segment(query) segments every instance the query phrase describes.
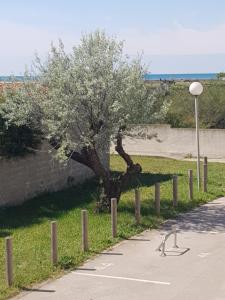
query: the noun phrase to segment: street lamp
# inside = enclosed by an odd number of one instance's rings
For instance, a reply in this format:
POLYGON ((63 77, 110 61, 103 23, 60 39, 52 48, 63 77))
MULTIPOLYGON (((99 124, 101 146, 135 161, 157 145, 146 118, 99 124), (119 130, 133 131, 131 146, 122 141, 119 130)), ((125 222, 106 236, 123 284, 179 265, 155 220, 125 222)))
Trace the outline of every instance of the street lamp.
POLYGON ((203 90, 203 87, 201 83, 197 82, 193 82, 189 87, 189 91, 194 97, 195 95, 195 115, 196 131, 196 135, 197 153, 197 172, 198 186, 198 190, 200 190, 200 154, 199 137, 199 132, 198 115, 198 96, 202 94, 203 90))

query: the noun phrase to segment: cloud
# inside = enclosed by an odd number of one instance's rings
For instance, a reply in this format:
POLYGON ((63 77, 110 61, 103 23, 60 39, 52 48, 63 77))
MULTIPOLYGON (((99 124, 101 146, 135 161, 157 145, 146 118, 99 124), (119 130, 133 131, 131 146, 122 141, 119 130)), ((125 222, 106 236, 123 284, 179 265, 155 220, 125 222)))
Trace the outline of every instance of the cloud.
POLYGON ((134 28, 131 30, 123 31, 119 34, 121 38, 125 38, 126 42, 125 44, 127 52, 134 54, 134 53, 138 51, 143 50, 146 55, 189 55, 206 54, 225 53, 225 24, 222 24, 216 27, 206 31, 196 30, 197 29, 185 28, 181 24, 172 29, 159 30, 156 32, 138 30, 134 28))
MULTIPOLYGON (((208 30, 203 31, 191 28, 186 28, 178 21, 174 19, 172 28, 159 29, 154 31, 147 27, 143 29, 135 27, 136 28, 121 29, 119 34, 111 28, 109 33, 118 35, 118 39, 125 40, 125 50, 130 56, 142 51, 146 57, 153 55, 157 55, 163 57, 170 55, 176 56, 189 55, 200 55, 225 54, 225 24, 222 24, 208 30)), ((12 73, 17 74, 23 72, 26 64, 30 66, 36 50, 42 58, 48 51, 52 41, 57 43, 58 38, 62 38, 67 51, 71 49, 73 45, 78 43, 81 35, 80 30, 73 28, 73 32, 65 29, 53 29, 13 23, 0 20, 0 36, 1 40, 0 55, 0 75, 12 73)), ((110 22, 110 16, 106 16, 110 22)))

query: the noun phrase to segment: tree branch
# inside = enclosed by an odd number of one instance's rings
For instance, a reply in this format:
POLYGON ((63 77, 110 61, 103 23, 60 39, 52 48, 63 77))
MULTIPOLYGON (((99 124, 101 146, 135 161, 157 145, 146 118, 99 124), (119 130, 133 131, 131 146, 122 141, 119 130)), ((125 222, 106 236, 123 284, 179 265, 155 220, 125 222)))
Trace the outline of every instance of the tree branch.
POLYGON ((127 169, 126 172, 121 175, 120 175, 119 179, 121 188, 121 190, 127 185, 133 175, 136 175, 142 172, 142 168, 140 164, 134 164, 132 159, 131 159, 130 155, 126 153, 123 147, 122 142, 122 133, 121 133, 123 129, 121 128, 120 128, 117 135, 116 145, 115 149, 119 155, 123 158, 127 165, 127 169))
POLYGON ((122 144, 122 135, 121 131, 123 130, 119 129, 116 139, 116 145, 115 149, 119 155, 123 158, 126 163, 128 167, 132 167, 134 164, 131 158, 125 151, 122 144))
MULTIPOLYGON (((66 152, 66 156, 71 159, 76 161, 82 164, 83 164, 88 167, 91 168, 91 167, 88 162, 82 154, 76 151, 75 151, 70 150, 66 152)), ((60 148, 61 144, 61 142, 56 140, 56 139, 53 138, 49 140, 50 145, 56 150, 58 150, 60 148)))

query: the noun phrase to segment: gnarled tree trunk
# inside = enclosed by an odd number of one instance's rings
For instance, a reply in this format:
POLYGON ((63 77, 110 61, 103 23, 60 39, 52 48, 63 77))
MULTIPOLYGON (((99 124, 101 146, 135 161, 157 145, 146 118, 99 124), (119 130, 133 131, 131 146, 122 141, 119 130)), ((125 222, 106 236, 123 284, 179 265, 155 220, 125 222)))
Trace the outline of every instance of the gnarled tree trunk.
MULTIPOLYGON (((127 186, 131 179, 141 172, 143 170, 139 164, 134 164, 131 158, 125 151, 122 144, 122 133, 119 131, 117 136, 115 149, 119 155, 123 158, 127 165, 127 170, 116 179, 111 176, 110 171, 106 169, 101 162, 97 150, 93 147, 83 147, 80 152, 72 151, 68 151, 67 156, 73 160, 78 162, 90 168, 100 180, 101 184, 102 192, 99 200, 97 209, 101 211, 102 210, 110 210, 111 202, 111 198, 116 198, 118 202, 119 202, 122 191, 127 186)), ((51 145, 56 149, 60 147, 55 141, 50 141, 51 145)))

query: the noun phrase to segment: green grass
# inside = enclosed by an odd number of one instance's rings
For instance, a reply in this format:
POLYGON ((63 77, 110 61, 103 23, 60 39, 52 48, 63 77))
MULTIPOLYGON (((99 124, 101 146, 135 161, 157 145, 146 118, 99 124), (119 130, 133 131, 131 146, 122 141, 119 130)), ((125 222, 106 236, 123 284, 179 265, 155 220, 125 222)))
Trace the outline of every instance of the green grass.
MULTIPOLYGON (((50 277, 55 277, 63 273, 65 268, 71 268, 79 265, 89 257, 116 243, 123 238, 127 238, 147 228, 155 228, 166 218, 175 217, 178 212, 184 212, 198 205, 223 195, 225 187, 225 164, 209 163, 209 178, 208 193, 194 191, 195 200, 188 201, 187 170, 196 168, 195 162, 187 162, 161 158, 139 157, 135 155, 134 160, 140 163, 143 167, 143 172, 136 181, 132 182, 123 194, 119 205, 118 226, 118 238, 111 239, 110 215, 105 213, 100 215, 94 214, 94 210, 97 191, 95 179, 64 191, 40 196, 19 207, 0 210, 0 299, 4 299, 33 284, 44 280, 50 277), (9 235, 13 236, 14 258, 14 284, 12 288, 7 288, 5 281, 4 258, 4 238, 9 235), (58 220, 59 263, 57 267, 52 268, 50 262, 50 220, 58 220), (81 229, 80 218, 81 212, 84 208, 89 210, 89 227, 90 251, 84 254, 81 250, 81 229), (140 187, 141 192, 142 218, 141 225, 135 226, 133 203, 135 187, 140 187), (161 182, 162 214, 160 218, 155 217, 153 199, 155 182, 161 182), (179 174, 179 204, 176 210, 172 207, 172 187, 171 178, 173 174, 179 174)), ((115 176, 125 168, 123 161, 114 154, 111 158, 111 167, 115 172, 115 176)))

